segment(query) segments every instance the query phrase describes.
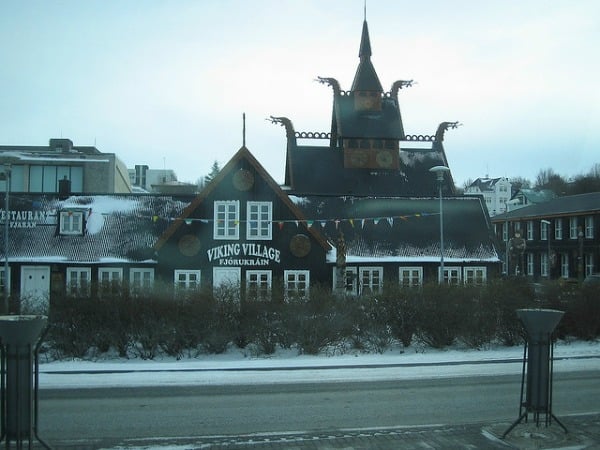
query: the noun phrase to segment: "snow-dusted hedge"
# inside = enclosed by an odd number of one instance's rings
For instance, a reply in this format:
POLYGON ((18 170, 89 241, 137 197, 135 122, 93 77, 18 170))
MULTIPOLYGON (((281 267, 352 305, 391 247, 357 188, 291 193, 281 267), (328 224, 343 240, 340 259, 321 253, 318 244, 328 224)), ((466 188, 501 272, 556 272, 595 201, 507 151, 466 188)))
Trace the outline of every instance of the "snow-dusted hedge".
POLYGON ((170 289, 157 288, 141 295, 131 295, 127 286, 116 286, 112 295, 99 298, 69 297, 52 303, 50 309, 50 329, 44 346, 53 358, 93 358, 110 351, 122 357, 152 359, 159 355, 190 357, 203 353, 221 353, 233 344, 255 355, 271 354, 279 347, 296 349, 300 353, 345 352, 351 349, 369 352, 383 352, 393 344, 400 343, 406 347, 414 343, 437 348, 458 344, 474 348, 481 348, 494 343, 516 345, 522 342, 523 331, 515 313, 517 308, 546 307, 564 310, 566 314, 556 331, 560 337, 571 336, 581 339, 593 339, 600 336, 600 300, 591 287, 549 283, 535 289, 524 279, 495 280, 482 287, 452 287, 433 284, 416 289, 387 288, 382 293, 357 297, 335 297, 327 287, 312 286, 309 299, 290 298, 285 300, 272 294, 271 300, 248 300, 239 302, 237 289, 207 290, 184 296, 174 296, 170 289))

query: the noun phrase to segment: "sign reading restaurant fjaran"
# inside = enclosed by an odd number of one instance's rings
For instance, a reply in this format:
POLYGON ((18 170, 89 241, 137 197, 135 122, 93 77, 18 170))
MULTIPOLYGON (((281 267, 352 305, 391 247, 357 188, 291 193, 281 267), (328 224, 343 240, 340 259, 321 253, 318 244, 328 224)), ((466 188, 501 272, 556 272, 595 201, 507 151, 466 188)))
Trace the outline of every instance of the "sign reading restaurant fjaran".
MULTIPOLYGON (((12 228, 33 228, 42 223, 46 223, 46 220, 49 213, 44 211, 13 210, 9 210, 8 215, 9 226, 12 228)), ((5 210, 1 210, 0 215, 0 222, 4 223, 7 215, 5 210)))
POLYGON ((220 266, 266 266, 272 261, 276 263, 280 263, 280 250, 258 243, 232 243, 214 247, 207 250, 208 262, 217 261, 220 266))

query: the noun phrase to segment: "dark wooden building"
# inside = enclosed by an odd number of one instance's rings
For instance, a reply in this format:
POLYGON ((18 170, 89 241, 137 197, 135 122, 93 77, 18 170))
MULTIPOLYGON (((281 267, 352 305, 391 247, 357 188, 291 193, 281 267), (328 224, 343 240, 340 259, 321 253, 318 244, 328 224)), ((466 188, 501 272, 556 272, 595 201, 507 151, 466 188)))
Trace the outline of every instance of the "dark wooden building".
POLYGON ((196 197, 157 196, 67 195, 64 199, 13 193, 6 220, 10 223, 8 247, 3 238, 0 247, 4 259, 8 256, 8 271, 0 268, 0 283, 8 282, 14 296, 42 298, 47 305, 50 296, 85 292, 94 284, 100 289, 117 281, 134 290, 148 289, 158 282, 179 290, 234 288, 241 298, 270 298, 274 289, 281 289, 284 297, 309 295, 311 285, 322 284, 341 294, 357 295, 380 291, 387 282, 409 288, 429 282, 480 284, 501 272, 489 215, 480 197, 456 197, 450 171, 442 181, 444 229, 444 270, 441 274, 440 200, 437 181, 430 168, 448 165, 443 143, 445 130, 458 125, 454 122, 440 123, 434 136, 405 133, 398 100, 399 91, 413 82, 397 81, 385 93, 372 63, 368 26, 363 23, 358 66, 350 91, 343 91, 334 78, 320 78, 334 90, 331 129, 325 133, 297 133, 287 117, 272 118, 286 127, 286 164, 284 185, 278 185, 244 145, 196 197), (324 140, 326 145, 300 145, 324 140))

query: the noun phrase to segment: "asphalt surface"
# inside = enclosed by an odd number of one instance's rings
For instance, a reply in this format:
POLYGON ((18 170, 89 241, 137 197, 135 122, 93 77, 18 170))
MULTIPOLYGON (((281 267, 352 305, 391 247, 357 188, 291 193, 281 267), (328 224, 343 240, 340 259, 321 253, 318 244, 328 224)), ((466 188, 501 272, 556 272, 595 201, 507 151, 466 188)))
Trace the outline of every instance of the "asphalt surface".
MULTIPOLYGON (((585 414, 560 415, 547 426, 542 418, 539 426, 534 423, 531 415, 525 420, 521 421, 505 436, 513 422, 485 422, 451 425, 398 426, 375 428, 333 429, 325 431, 303 432, 285 432, 209 435, 181 437, 112 440, 108 439, 49 441, 52 449, 105 450, 180 450, 231 449, 280 449, 284 450, 327 449, 353 450, 358 449, 512 449, 562 449, 566 450, 587 449, 600 449, 600 412, 593 413, 585 414), (565 425, 567 433, 560 425, 565 425)), ((45 448, 36 442, 32 448, 45 448)), ((5 446, 6 442, 0 442, 0 449, 5 446)))
MULTIPOLYGON (((330 450, 334 449, 353 450, 384 450, 405 449, 409 450, 436 449, 542 449, 552 450, 600 449, 600 414, 560 417, 560 421, 567 429, 567 433, 555 420, 547 427, 542 420, 538 427, 530 416, 528 422, 523 421, 516 425, 504 439, 503 436, 512 424, 508 422, 489 424, 484 423, 448 426, 432 425, 417 427, 397 427, 391 428, 334 430, 330 432, 308 433, 294 432, 220 436, 209 436, 189 438, 147 439, 133 439, 118 443, 105 441, 91 442, 85 440, 56 442, 51 443, 52 449, 105 450, 160 450, 252 449, 261 450, 271 449, 292 450, 330 450)), ((44 448, 37 441, 33 448, 44 448)))

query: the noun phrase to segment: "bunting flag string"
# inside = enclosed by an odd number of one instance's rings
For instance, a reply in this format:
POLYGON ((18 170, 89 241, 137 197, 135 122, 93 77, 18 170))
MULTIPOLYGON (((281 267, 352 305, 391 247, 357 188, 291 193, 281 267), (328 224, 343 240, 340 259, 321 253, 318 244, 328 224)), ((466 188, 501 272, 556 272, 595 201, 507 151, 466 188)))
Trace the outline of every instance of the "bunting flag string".
MULTIPOLYGON (((364 229, 365 225, 370 222, 377 226, 383 219, 391 228, 398 219, 406 223, 412 219, 420 219, 424 217, 435 216, 439 216, 439 213, 430 213, 420 212, 415 213, 396 216, 372 217, 364 217, 321 219, 306 219, 302 220, 296 219, 289 220, 285 219, 279 219, 268 221, 260 221, 260 223, 268 222, 278 225, 279 229, 283 229, 285 224, 295 224, 297 228, 302 225, 309 228, 315 226, 315 223, 322 228, 325 228, 329 222, 338 230, 341 223, 348 223, 353 229, 355 226, 355 222, 359 222, 361 229, 364 229)), ((137 215, 141 218, 148 218, 153 222, 157 222, 160 220, 171 222, 181 220, 187 225, 191 225, 196 222, 206 224, 215 223, 222 224, 228 221, 225 219, 187 218, 183 219, 174 217, 163 217, 156 215, 149 216, 137 215)), ((258 226, 259 221, 255 220, 245 220, 235 219, 230 221, 236 226, 249 222, 252 226, 258 226)))

